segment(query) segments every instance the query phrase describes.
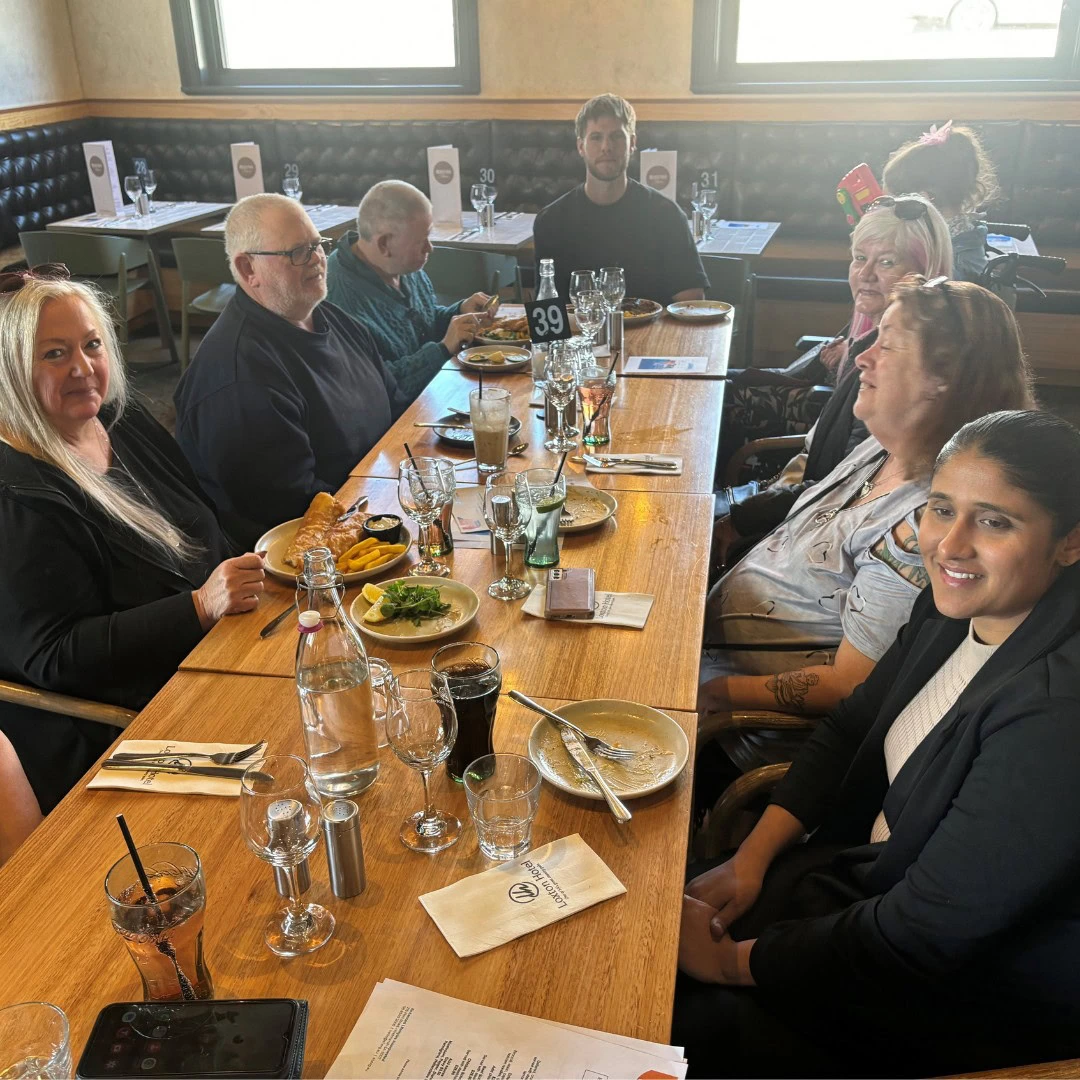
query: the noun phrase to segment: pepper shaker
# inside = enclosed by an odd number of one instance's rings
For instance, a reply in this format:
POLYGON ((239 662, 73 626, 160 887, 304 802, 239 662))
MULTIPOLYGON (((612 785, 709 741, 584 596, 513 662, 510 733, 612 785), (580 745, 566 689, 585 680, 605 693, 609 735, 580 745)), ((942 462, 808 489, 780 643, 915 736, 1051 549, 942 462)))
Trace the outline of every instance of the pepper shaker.
POLYGON ((359 819, 359 811, 356 803, 346 799, 339 799, 325 805, 322 812, 322 824, 326 847, 326 852, 333 893, 340 898, 347 898, 361 894, 366 889, 366 876, 359 819))

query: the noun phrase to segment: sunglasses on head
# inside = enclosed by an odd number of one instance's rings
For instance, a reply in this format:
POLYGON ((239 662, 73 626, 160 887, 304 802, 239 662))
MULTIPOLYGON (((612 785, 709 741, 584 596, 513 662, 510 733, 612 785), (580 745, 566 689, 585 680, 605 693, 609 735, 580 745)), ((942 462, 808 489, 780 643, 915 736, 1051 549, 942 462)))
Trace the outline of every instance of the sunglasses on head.
POLYGON ((66 265, 57 262, 41 263, 26 270, 11 271, 0 273, 0 294, 17 292, 32 280, 52 281, 69 280, 71 275, 66 265))
POLYGON ((911 221, 917 219, 928 213, 928 205, 924 200, 908 195, 902 195, 897 197, 881 195, 866 206, 864 213, 868 213, 885 208, 891 208, 898 219, 911 221))
POLYGON ((964 331, 964 322, 950 286, 948 276, 941 275, 921 284, 919 289, 928 290, 936 295, 940 295, 944 298, 948 311, 960 329, 964 331))

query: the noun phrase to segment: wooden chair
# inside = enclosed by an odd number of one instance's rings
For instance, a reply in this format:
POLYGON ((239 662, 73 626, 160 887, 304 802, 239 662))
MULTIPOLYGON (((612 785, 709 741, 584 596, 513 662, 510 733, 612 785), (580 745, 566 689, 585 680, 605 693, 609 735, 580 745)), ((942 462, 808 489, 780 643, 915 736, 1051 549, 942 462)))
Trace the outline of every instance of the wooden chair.
POLYGON ((440 304, 448 305, 481 291, 493 296, 507 285, 514 284, 514 300, 519 303, 522 297, 518 286, 517 263, 514 256, 476 250, 436 246, 424 268, 431 280, 440 304))
POLYGON ((753 324, 755 313, 756 289, 756 275, 751 273, 747 261, 740 258, 715 255, 701 255, 701 261, 710 282, 705 298, 733 304, 735 308, 733 315, 729 367, 740 368, 750 366, 753 360, 753 324))
POLYGON ((0 679, 0 701, 11 703, 79 719, 125 728, 138 714, 134 711, 125 708, 70 696, 0 679))
POLYGON ((182 286, 180 368, 182 374, 190 360, 190 314, 207 314, 217 317, 235 294, 236 288, 229 266, 223 241, 214 238, 196 237, 176 237, 171 242, 182 286), (191 299, 192 286, 196 284, 215 286, 191 299))
POLYGON ((93 283, 113 299, 119 339, 123 344, 128 341, 128 296, 149 284, 148 277, 131 277, 129 272, 147 266, 149 257, 145 241, 133 238, 102 236, 91 234, 36 231, 20 233, 20 241, 30 266, 48 262, 58 262, 66 265, 74 279, 93 283))

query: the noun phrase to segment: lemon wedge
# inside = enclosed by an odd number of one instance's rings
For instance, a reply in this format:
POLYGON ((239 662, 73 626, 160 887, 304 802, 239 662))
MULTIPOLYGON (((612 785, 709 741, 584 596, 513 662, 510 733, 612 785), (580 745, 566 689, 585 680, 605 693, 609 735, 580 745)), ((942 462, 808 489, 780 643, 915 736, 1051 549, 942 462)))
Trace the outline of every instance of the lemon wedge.
POLYGON ((383 590, 373 583, 366 583, 363 588, 361 594, 365 600, 374 605, 385 595, 383 590))
POLYGON ((377 602, 373 604, 363 616, 362 621, 367 624, 375 624, 387 621, 387 616, 383 613, 384 599, 380 598, 377 602))

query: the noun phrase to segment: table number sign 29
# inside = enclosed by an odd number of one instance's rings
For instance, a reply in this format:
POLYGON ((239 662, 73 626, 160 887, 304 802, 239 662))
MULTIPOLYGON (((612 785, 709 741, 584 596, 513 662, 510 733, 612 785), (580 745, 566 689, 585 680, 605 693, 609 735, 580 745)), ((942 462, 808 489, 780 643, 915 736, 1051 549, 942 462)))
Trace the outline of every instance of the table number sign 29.
POLYGON ((565 304, 561 299, 554 298, 545 300, 526 302, 524 306, 532 343, 544 343, 552 341, 568 339, 572 336, 565 304))

